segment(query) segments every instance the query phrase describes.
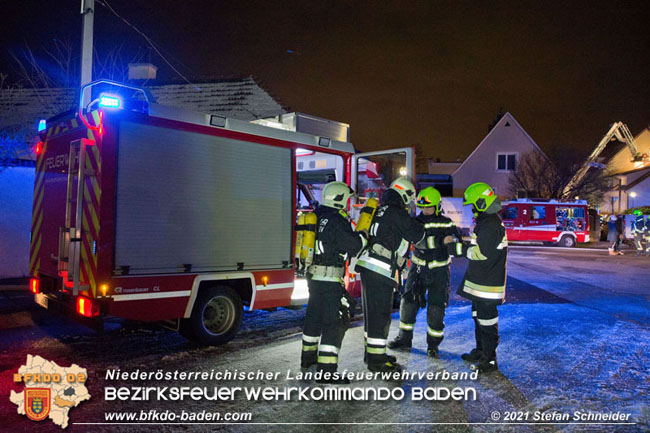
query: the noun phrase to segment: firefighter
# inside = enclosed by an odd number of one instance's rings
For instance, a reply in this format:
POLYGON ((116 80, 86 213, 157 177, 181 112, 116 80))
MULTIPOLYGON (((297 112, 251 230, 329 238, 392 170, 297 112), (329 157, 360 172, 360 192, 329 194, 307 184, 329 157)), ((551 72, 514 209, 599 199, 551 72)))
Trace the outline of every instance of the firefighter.
MULTIPOLYGON (((642 211, 637 209, 633 213, 636 217, 632 225, 632 233, 634 237, 637 250, 637 256, 641 256, 644 251, 644 246, 643 244, 648 232, 648 225, 645 218, 642 213, 642 211)), ((650 247, 646 242, 646 250, 650 253, 650 247)))
POLYGON ((450 275, 449 266, 451 259, 446 248, 441 241, 447 236, 453 236, 459 239, 460 234, 455 224, 448 218, 441 214, 441 195, 434 187, 428 187, 419 192, 416 205, 422 212, 415 218, 423 224, 426 231, 426 239, 416 244, 411 260, 412 264, 408 273, 405 292, 401 300, 400 311, 399 336, 388 344, 388 348, 399 349, 410 349, 412 345, 413 330, 419 308, 427 307, 427 320, 428 330, 427 334, 428 356, 438 359, 438 347, 444 337, 444 318, 449 299, 449 281, 450 275))
POLYGON ((344 182, 331 182, 324 187, 322 193, 322 204, 316 209, 317 221, 313 261, 307 272, 309 295, 302 341, 301 367, 308 368, 317 364, 317 370, 331 373, 324 379, 319 379, 318 383, 350 383, 347 379, 340 376, 336 373, 338 365, 338 355, 344 335, 350 323, 350 310, 353 300, 348 295, 343 284, 346 262, 348 257, 355 256, 367 243, 365 233, 353 231, 345 211, 349 198, 353 193, 352 189, 344 182))
POLYGON ((368 370, 384 372, 401 372, 401 366, 396 362, 396 358, 386 353, 387 340, 391 319, 393 293, 397 285, 398 271, 405 263, 411 242, 416 243, 424 239, 425 233, 423 225, 409 215, 408 207, 415 197, 415 189, 412 183, 405 178, 397 178, 382 195, 380 205, 377 209, 371 226, 368 247, 358 261, 356 268, 361 278, 364 313, 365 349, 364 359, 368 362, 368 370))
POLYGON ((469 258, 469 263, 462 282, 457 292, 461 296, 472 301, 472 314, 475 324, 476 347, 471 352, 462 355, 462 359, 471 362, 471 369, 483 372, 490 372, 498 369, 496 350, 499 342, 497 306, 503 303, 505 299, 507 244, 505 228, 498 213, 501 209, 501 205, 493 189, 485 183, 479 182, 469 186, 464 193, 464 205, 472 205, 476 220, 471 242, 466 243, 455 241, 451 235, 444 239, 450 254, 469 258))

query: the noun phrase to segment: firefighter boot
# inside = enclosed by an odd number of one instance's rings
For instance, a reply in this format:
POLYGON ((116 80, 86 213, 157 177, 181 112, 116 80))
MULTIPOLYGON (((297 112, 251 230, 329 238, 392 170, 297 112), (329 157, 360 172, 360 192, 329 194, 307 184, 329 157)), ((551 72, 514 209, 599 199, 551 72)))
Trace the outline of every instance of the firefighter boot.
POLYGON ((477 348, 475 348, 470 351, 472 352, 466 353, 461 355, 461 359, 468 362, 472 363, 478 361, 482 356, 482 351, 477 348))
POLYGON ((427 351, 427 356, 430 358, 439 359, 439 353, 437 345, 436 347, 431 346, 433 347, 429 347, 427 351))
MULTIPOLYGON (((387 357, 390 362, 395 363, 397 359, 394 355, 386 354, 387 357)), ((365 351, 364 350, 363 362, 366 364, 368 364, 367 352, 365 351)))
POLYGON ((384 363, 368 364, 368 369, 373 372, 400 373, 402 369, 400 364, 386 360, 384 363))
POLYGON ((492 372, 498 370, 498 364, 496 358, 490 359, 485 356, 481 356, 481 358, 470 366, 471 370, 475 371, 477 370, 481 373, 487 373, 492 372))
POLYGON ((404 333, 400 332, 400 334, 393 340, 388 343, 388 347, 392 349, 399 350, 410 350, 412 346, 412 332, 410 336, 406 336, 404 333))

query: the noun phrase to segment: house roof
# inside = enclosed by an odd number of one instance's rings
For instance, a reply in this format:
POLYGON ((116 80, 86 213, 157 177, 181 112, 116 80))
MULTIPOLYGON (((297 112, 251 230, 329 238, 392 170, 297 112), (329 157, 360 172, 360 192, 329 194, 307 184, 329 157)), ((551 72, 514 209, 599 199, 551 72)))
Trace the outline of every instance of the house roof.
MULTIPOLYGON (((240 79, 226 79, 194 84, 168 84, 148 86, 158 103, 193 111, 216 114, 235 119, 247 121, 282 114, 287 111, 251 77, 240 79)), ((38 119, 48 118, 75 107, 77 103, 78 88, 33 89, 32 88, 0 89, 0 130, 27 128, 35 133, 38 119)))
POLYGON ((648 171, 645 173, 638 178, 632 182, 622 187, 623 190, 627 191, 635 187, 646 180, 646 179, 650 178, 650 168, 648 168, 644 169, 648 171))
POLYGON ((490 138, 494 131, 504 126, 508 123, 512 126, 513 125, 520 129, 526 138, 530 141, 534 148, 542 154, 546 155, 536 143, 524 129, 508 111, 503 116, 484 138, 474 150, 453 173, 452 176, 459 172, 463 167, 472 157, 484 143, 488 142, 490 138))

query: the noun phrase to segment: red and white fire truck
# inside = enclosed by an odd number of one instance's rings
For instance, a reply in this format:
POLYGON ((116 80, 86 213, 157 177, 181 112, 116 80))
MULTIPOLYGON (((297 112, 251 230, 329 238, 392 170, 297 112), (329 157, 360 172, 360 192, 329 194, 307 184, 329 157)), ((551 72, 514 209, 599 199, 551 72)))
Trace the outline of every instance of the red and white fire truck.
POLYGON ((300 202, 331 180, 347 181, 354 188, 369 177, 359 167, 374 158, 379 160, 386 185, 401 174, 413 177, 414 156, 411 148, 357 155, 349 142, 222 117, 185 111, 155 104, 144 89, 103 80, 82 87, 78 110, 48 120, 37 149, 30 263, 31 287, 37 303, 44 307, 62 307, 97 322, 107 315, 142 321, 165 321, 190 338, 208 344, 221 344, 233 338, 239 329, 244 309, 260 309, 305 304, 307 296, 306 281, 295 278, 294 250, 297 209, 310 210, 314 205, 300 202), (84 108, 84 93, 92 92, 94 101, 84 108))
POLYGON ((501 215, 506 232, 509 241, 536 242, 542 242, 567 247, 573 247, 579 242, 589 242, 589 224, 587 202, 583 201, 564 202, 553 200, 546 201, 526 199, 519 199, 511 201, 504 202, 501 215))

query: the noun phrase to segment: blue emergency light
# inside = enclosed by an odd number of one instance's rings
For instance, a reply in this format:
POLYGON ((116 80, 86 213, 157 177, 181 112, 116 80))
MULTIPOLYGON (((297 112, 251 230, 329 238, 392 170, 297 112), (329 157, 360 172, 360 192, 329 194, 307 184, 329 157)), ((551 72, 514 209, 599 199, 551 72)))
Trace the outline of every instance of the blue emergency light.
POLYGON ((106 108, 120 108, 121 104, 121 100, 117 97, 112 95, 102 94, 99 99, 99 107, 106 108))
POLYGON ((39 121, 38 128, 38 132, 40 132, 46 130, 47 126, 47 124, 46 119, 42 119, 39 121))

